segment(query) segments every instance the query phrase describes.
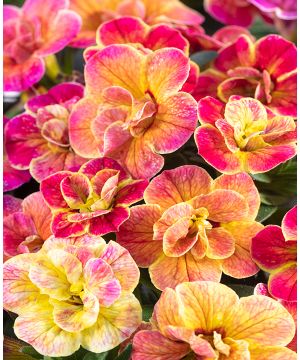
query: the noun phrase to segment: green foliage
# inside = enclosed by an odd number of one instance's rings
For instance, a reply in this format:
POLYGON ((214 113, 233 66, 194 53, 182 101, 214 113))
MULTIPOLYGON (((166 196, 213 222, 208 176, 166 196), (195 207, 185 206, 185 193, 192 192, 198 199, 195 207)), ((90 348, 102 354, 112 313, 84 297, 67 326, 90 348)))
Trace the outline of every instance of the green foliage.
POLYGON ((201 70, 203 70, 208 67, 215 58, 217 56, 217 52, 215 51, 199 51, 201 52, 197 52, 191 55, 191 60, 195 62, 199 66, 201 70))
POLYGON ((265 205, 262 204, 260 207, 256 220, 257 221, 262 223, 265 221, 275 213, 278 209, 279 208, 275 206, 265 205))
POLYGON ((273 25, 266 23, 262 18, 258 17, 251 27, 250 30, 251 34, 252 34, 258 39, 267 35, 271 33, 273 34, 277 34, 278 33, 276 29, 273 25))
POLYGON ((21 352, 27 355, 30 355, 32 358, 37 359, 43 359, 43 355, 39 354, 33 347, 29 346, 25 346, 21 348, 21 352))
POLYGON ((115 360, 129 360, 130 358, 130 357, 132 350, 132 345, 128 345, 125 349, 115 360))

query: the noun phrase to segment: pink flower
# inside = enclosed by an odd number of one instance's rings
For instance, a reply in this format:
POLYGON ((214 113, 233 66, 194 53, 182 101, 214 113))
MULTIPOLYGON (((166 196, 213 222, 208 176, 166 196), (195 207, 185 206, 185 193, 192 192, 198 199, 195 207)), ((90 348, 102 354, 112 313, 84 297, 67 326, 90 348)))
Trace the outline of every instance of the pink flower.
POLYGON ((119 227, 124 221, 128 219, 130 213, 129 208, 130 205, 142 199, 144 190, 148 183, 146 180, 133 180, 128 176, 117 162, 108 158, 102 158, 89 161, 80 168, 78 172, 72 172, 68 171, 58 172, 48 177, 41 182, 41 190, 43 195, 53 214, 52 225, 51 225, 54 235, 60 237, 71 237, 78 236, 88 233, 94 235, 102 235, 112 232, 118 231, 119 227))
POLYGON ((191 95, 181 90, 190 73, 190 62, 183 52, 174 48, 165 48, 146 54, 129 45, 110 45, 95 54, 88 62, 85 69, 86 91, 85 97, 74 107, 70 120, 70 138, 72 147, 80 156, 96 158, 100 156, 108 156, 119 161, 134 178, 149 178, 153 176, 163 167, 164 159, 160 154, 165 154, 173 152, 182 146, 190 137, 196 127, 197 119, 197 104, 191 95))
POLYGON ((247 0, 263 12, 269 15, 274 15, 278 18, 284 20, 296 20, 297 18, 297 1, 293 0, 247 0))
POLYGON ((41 79, 45 72, 45 64, 43 58, 49 55, 57 53, 61 50, 76 36, 80 29, 81 23, 80 17, 73 11, 67 10, 68 4, 68 0, 26 0, 22 9, 9 5, 4 5, 4 91, 22 91, 27 89, 41 79))
MULTIPOLYGON (((296 352, 297 350, 297 302, 290 302, 288 301, 276 300, 280 303, 287 309, 294 319, 296 330, 294 337, 291 342, 287 345, 287 347, 296 352)), ((257 295, 262 295, 267 296, 273 298, 269 292, 268 289, 267 285, 262 283, 258 283, 260 284, 257 284, 254 290, 254 294, 257 295)))
POLYGON ((199 100, 198 109, 201 125, 195 132, 195 139, 198 149, 199 154, 211 165, 222 173, 231 174, 243 171, 251 173, 259 173, 268 171, 282 163, 292 158, 296 153, 296 141, 297 137, 295 120, 291 117, 285 116, 277 116, 270 111, 267 111, 263 105, 257 100, 250 98, 231 97, 226 105, 214 98, 208 96, 199 100))
POLYGON ((72 46, 83 48, 95 44, 95 34, 98 27, 106 21, 123 16, 134 16, 141 19, 150 25, 154 25, 163 23, 173 25, 181 24, 182 25, 193 25, 197 26, 205 20, 202 15, 186 6, 177 0, 151 0, 90 0, 86 3, 81 0, 70 0, 71 8, 79 14, 82 18, 83 22, 81 30, 77 37, 72 42, 72 46))
POLYGON ((39 182, 46 177, 54 172, 65 170, 76 170, 87 160, 77 155, 70 146, 69 139, 69 114, 75 103, 82 98, 84 89, 82 85, 75 83, 63 83, 53 87, 45 94, 30 99, 26 105, 26 112, 10 120, 7 124, 5 130, 5 145, 9 162, 12 166, 18 170, 30 169, 31 175, 39 182))
POLYGON ((212 67, 200 74, 197 87, 193 94, 197 100, 209 95, 218 98, 224 102, 228 101, 231 95, 251 96, 259 100, 278 114, 296 117, 296 68, 297 50, 294 44, 277 35, 269 35, 255 42, 246 35, 242 35, 235 42, 220 50, 219 54, 214 61, 212 67))
POLYGON ((4 198, 4 214, 3 237, 3 249, 5 258, 9 258, 21 253, 35 252, 39 250, 47 238, 52 234, 50 229, 51 217, 51 212, 44 200, 42 195, 39 191, 30 195, 23 200, 7 195, 4 198))
POLYGON ((297 297, 297 212, 297 207, 294 207, 284 216, 281 227, 274 225, 268 225, 253 238, 251 248, 252 259, 264 270, 270 273, 268 285, 269 292, 272 296, 285 301, 296 301, 297 297))

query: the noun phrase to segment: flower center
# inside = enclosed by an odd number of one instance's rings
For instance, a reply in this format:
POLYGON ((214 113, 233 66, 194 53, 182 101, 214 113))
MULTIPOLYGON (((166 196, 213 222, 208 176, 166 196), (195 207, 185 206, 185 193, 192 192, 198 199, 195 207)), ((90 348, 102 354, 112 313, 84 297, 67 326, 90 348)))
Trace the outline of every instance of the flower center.
POLYGON ((189 231, 190 234, 193 234, 197 232, 202 232, 206 230, 207 229, 211 229, 212 227, 212 225, 207 219, 209 215, 209 214, 206 208, 201 207, 201 208, 195 210, 195 213, 192 215, 191 220, 191 225, 189 231))

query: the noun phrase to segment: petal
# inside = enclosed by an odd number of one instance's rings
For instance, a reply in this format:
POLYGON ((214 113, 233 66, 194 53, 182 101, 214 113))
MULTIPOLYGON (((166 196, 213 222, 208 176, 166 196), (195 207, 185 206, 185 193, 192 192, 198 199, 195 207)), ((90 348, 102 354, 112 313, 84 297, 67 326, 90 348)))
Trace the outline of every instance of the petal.
POLYGON ((256 222, 248 221, 241 221, 237 222, 233 222, 226 224, 221 225, 234 237, 235 243, 235 250, 232 256, 228 258, 223 260, 222 265, 223 272, 228 275, 234 278, 243 278, 251 276, 256 274, 259 270, 257 266, 253 260, 250 254, 250 247, 252 238, 262 229, 263 229, 263 225, 256 222))
POLYGON ((126 45, 111 45, 96 53, 90 60, 89 60, 85 68, 86 87, 88 96, 95 96, 96 100, 100 96, 103 89, 112 86, 120 86, 129 91, 136 98, 143 96, 146 90, 146 78, 145 67, 146 57, 142 53, 130 46, 126 45))
POLYGON ((229 150, 222 135, 219 130, 211 125, 204 125, 197 128, 195 132, 195 141, 197 145, 198 150, 198 154, 204 158, 208 163, 218 170, 224 173, 236 173, 241 171, 242 164, 241 163, 240 158, 229 150))
POLYGON ((287 301, 297 301, 297 267, 296 263, 292 263, 286 265, 279 268, 274 272, 272 272, 269 278, 269 283, 268 285, 270 293, 275 297, 287 301))
POLYGON ((152 264, 150 265, 149 270, 150 276, 153 283, 158 289, 162 290, 168 287, 174 288, 179 284, 183 282, 194 281, 212 281, 219 282, 221 277, 222 272, 220 263, 216 260, 205 258, 199 260, 194 257, 190 252, 178 258, 168 257, 163 254, 152 264))
POLYGON ((147 76, 149 84, 149 89, 151 93, 160 104, 163 99, 167 98, 180 90, 188 77, 190 68, 189 59, 180 50, 176 49, 165 48, 156 51, 149 55, 147 60, 147 76))
POLYGON ((79 208, 86 205, 87 201, 92 197, 92 193, 93 191, 92 186, 87 176, 83 174, 77 173, 64 178, 60 184, 61 193, 66 202, 70 208, 78 209, 79 208))
POLYGON ((93 190, 101 199, 105 198, 105 195, 115 189, 118 184, 119 180, 119 174, 118 170, 112 169, 104 169, 99 171, 92 177, 91 182, 93 189, 93 190))
POLYGON ((196 100, 200 100, 202 98, 207 97, 205 96, 217 97, 217 90, 219 85, 222 81, 226 80, 227 76, 221 72, 218 71, 214 69, 209 69, 199 74, 197 85, 192 94, 196 100))
POLYGON ((61 172, 56 173, 46 178, 41 182, 40 189, 45 200, 48 205, 51 209, 56 209, 67 208, 69 207, 65 200, 64 199, 61 193, 60 186, 62 180, 72 175, 72 172, 65 171, 61 171, 61 172))
POLYGON ((280 227, 275 225, 268 225, 255 236, 252 241, 251 250, 251 254, 255 262, 262 268, 268 271, 279 268, 289 262, 296 262, 296 242, 286 242, 280 227))
POLYGON ((203 207, 207 209, 209 214, 208 219, 217 222, 227 222, 241 220, 247 218, 248 212, 248 205, 244 197, 240 194, 235 191, 229 190, 218 189, 206 195, 201 195, 196 197, 190 201, 191 205, 196 209, 203 207))
POLYGON ((297 358, 297 354, 293 351, 284 347, 278 346, 266 346, 262 347, 256 347, 252 349, 251 348, 250 354, 251 352, 251 360, 283 360, 281 359, 288 360, 296 360, 297 358))
POLYGON ((3 213, 4 217, 5 217, 15 212, 17 212, 21 210, 22 199, 17 198, 11 195, 4 195, 3 198, 3 213))
POLYGON ((255 80, 251 80, 235 77, 229 79, 224 81, 219 85, 218 90, 218 96, 222 101, 227 102, 231 96, 236 95, 240 95, 246 97, 254 97, 255 91, 257 86, 257 82, 255 80))
POLYGON ((129 213, 130 215, 129 209, 121 207, 115 207, 111 212, 103 216, 101 216, 91 219, 89 229, 90 234, 97 235, 101 236, 102 235, 112 232, 118 232, 120 225, 129 218, 129 213))
POLYGON ((101 157, 103 158, 94 159, 87 162, 80 168, 80 172, 87 176, 90 180, 91 179, 100 171, 106 169, 110 169, 117 170, 119 173, 119 179, 120 181, 125 179, 126 177, 126 173, 118 162, 110 158, 105 157, 101 157))
POLYGON ((198 107, 198 111, 201 123, 203 124, 207 123, 213 125, 214 125, 216 121, 223 118, 224 117, 224 113, 225 107, 223 103, 216 99, 210 96, 207 96, 199 100, 198 107))
POLYGON ((121 188, 118 193, 115 200, 117 205, 118 204, 127 205, 131 205, 140 200, 143 199, 143 195, 145 190, 148 185, 149 184, 147 180, 136 180, 121 188))
POLYGON ((30 280, 28 275, 31 263, 37 259, 36 254, 20 254, 6 261, 3 266, 3 304, 5 309, 19 314, 23 312, 28 312, 28 309, 33 302, 39 300, 40 293, 38 289, 30 280))
POLYGON ((202 168, 192 165, 185 165, 172 170, 167 170, 153 179, 144 194, 144 199, 147 204, 158 204, 164 210, 177 203, 189 200, 198 195, 207 193, 211 190, 212 180, 208 173, 202 168))
POLYGON ((266 296, 253 295, 251 296, 241 298, 238 307, 231 318, 226 324, 225 329, 227 336, 234 338, 236 340, 244 340, 252 344, 272 346, 271 345, 285 346, 293 338, 295 330, 294 322, 292 317, 286 309, 278 302, 266 296))
POLYGON ((89 223, 87 221, 77 222, 72 222, 68 220, 68 218, 72 213, 65 212, 61 212, 54 216, 53 217, 51 225, 51 229, 53 233, 56 237, 69 237, 80 236, 86 233, 87 232, 89 223))
POLYGON ((133 341, 133 345, 132 360, 145 360, 143 359, 155 360, 159 359, 164 360, 177 360, 182 358, 190 352, 190 348, 189 344, 183 342, 179 342, 173 341, 163 336, 160 332, 156 331, 150 331, 144 330, 138 332, 134 337, 133 341))
POLYGON ((286 240, 292 241, 296 241, 297 239, 297 208, 296 206, 287 212, 282 221, 282 231, 284 236, 286 240))
POLYGON ((104 307, 100 308, 100 313, 96 324, 82 332, 82 338, 81 343, 84 348, 90 351, 98 353, 107 351, 115 347, 128 338, 136 329, 140 324, 142 320, 141 315, 142 314, 140 305, 137 299, 131 294, 119 298, 112 306, 106 308, 104 307))
POLYGON ((208 240, 208 247, 206 251, 206 257, 213 259, 225 259, 229 257, 234 253, 235 249, 235 241, 232 235, 225 229, 221 227, 211 229, 206 232, 208 240))
POLYGON ((12 167, 9 162, 6 156, 4 154, 3 161, 3 188, 4 192, 13 190, 18 188, 25 183, 27 183, 31 178, 29 171, 25 170, 18 170, 12 167))
POLYGON ((72 110, 69 120, 69 132, 70 144, 77 154, 84 157, 91 158, 99 157, 100 153, 99 148, 99 144, 101 141, 101 139, 96 138, 91 128, 92 121, 97 115, 98 104, 94 99, 88 98, 84 98, 77 103, 72 110))
POLYGON ((156 260, 158 256, 162 253, 162 241, 153 241, 153 225, 161 217, 161 212, 159 206, 155 205, 140 205, 131 208, 130 217, 120 228, 117 234, 117 241, 129 251, 131 255, 140 267, 147 267, 156 260))
POLYGON ((179 93, 165 99, 162 103, 159 104, 155 119, 152 125, 145 133, 145 139, 153 145, 156 151, 163 154, 173 152, 183 145, 190 137, 195 129, 197 122, 197 109, 196 102, 191 95, 184 93, 179 93))
POLYGON ((119 297, 121 293, 121 287, 119 282, 114 276, 112 268, 104 260, 100 259, 90 259, 86 264, 84 270, 84 277, 86 286, 89 291, 96 296, 100 304, 104 306, 109 306, 113 304, 119 297))
POLYGON ((15 322, 14 329, 17 337, 22 340, 25 341, 36 349, 40 353, 46 356, 56 357, 57 356, 67 356, 72 354, 78 350, 80 346, 80 334, 68 332, 63 330, 54 323, 52 312, 53 312, 53 308, 47 304, 40 303, 30 307, 30 310, 18 317, 15 322))
POLYGON ((104 260, 110 266, 113 271, 114 275, 118 280, 121 285, 123 291, 132 292, 137 285, 139 280, 139 270, 132 257, 128 250, 127 250, 115 242, 114 241, 110 241, 103 250, 100 255, 100 258, 104 260))
POLYGON ((214 180, 213 187, 215 189, 222 189, 231 190, 235 191, 239 193, 245 198, 247 202, 249 207, 248 220, 256 218, 260 205, 260 198, 259 193, 252 179, 248 174, 244 173, 241 173, 233 175, 222 175, 214 180))
POLYGON ((56 325, 58 325, 62 329, 69 332, 74 333, 79 332, 88 327, 92 326, 97 320, 99 309, 99 303, 97 297, 94 295, 85 291, 81 297, 82 305, 77 304, 73 304, 69 302, 51 300, 51 303, 54 307, 53 312, 53 319, 56 325))

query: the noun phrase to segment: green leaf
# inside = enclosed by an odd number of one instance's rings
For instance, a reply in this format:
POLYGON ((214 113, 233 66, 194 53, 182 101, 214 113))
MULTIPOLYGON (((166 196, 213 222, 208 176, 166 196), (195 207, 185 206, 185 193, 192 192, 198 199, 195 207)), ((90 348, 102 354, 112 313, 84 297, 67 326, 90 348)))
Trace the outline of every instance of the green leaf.
POLYGON ((215 51, 199 51, 201 52, 197 52, 191 55, 191 60, 195 62, 200 68, 202 68, 209 64, 210 62, 214 60, 217 55, 217 52, 215 51))
POLYGON ((253 295, 254 291, 254 287, 246 285, 234 284, 228 284, 227 286, 229 287, 236 292, 239 296, 240 297, 244 297, 248 296, 253 295))
POLYGON ((103 353, 99 353, 99 354, 88 352, 90 353, 88 353, 84 356, 83 360, 105 360, 107 358, 108 352, 103 353))
POLYGON ((260 38, 264 36, 268 35, 271 33, 276 34, 278 33, 277 29, 273 25, 266 23, 263 19, 259 18, 258 17, 252 26, 251 25, 250 31, 256 38, 260 38))
POLYGON ((256 221, 260 222, 264 222, 265 221, 275 213, 278 209, 278 207, 277 206, 267 205, 263 205, 263 203, 260 207, 256 220, 256 221))
POLYGON ((43 359, 43 355, 39 354, 32 346, 24 346, 21 348, 21 352, 25 354, 29 355, 33 358, 38 359, 43 359))
POLYGON ((154 307, 151 305, 147 305, 143 306, 142 310, 142 314, 143 320, 144 321, 148 322, 152 315, 154 307))
POLYGON ((128 345, 125 349, 115 360, 129 360, 131 355, 132 349, 132 345, 130 345, 132 344, 128 345))

